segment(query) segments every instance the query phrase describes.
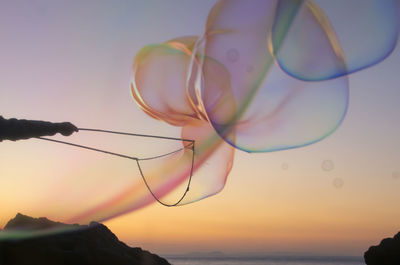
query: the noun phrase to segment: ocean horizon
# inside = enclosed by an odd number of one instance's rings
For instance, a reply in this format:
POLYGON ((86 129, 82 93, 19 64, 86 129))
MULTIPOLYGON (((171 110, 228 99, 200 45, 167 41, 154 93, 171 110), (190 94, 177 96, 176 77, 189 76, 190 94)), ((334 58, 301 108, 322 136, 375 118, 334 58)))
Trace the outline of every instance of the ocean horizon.
POLYGON ((197 256, 185 256, 167 256, 166 259, 173 265, 205 265, 203 264, 212 265, 365 265, 363 257, 351 256, 257 256, 253 257, 249 256, 229 256, 225 255, 217 257, 197 256))

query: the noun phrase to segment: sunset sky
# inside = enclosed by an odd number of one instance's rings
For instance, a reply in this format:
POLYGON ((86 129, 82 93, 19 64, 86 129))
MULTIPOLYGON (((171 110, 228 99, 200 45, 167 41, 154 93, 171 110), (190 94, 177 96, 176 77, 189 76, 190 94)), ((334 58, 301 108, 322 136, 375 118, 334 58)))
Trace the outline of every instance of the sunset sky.
MULTIPOLYGON (((260 154, 252 154, 236 151, 233 167, 224 190, 215 196, 182 207, 168 208, 155 203, 149 206, 106 221, 106 225, 124 242, 160 253, 182 253, 194 251, 255 252, 304 252, 318 254, 361 255, 371 245, 400 231, 400 139, 400 74, 400 52, 398 47, 387 59, 377 65, 350 75, 350 100, 348 112, 341 126, 331 135, 322 141, 303 148, 260 154)), ((201 35, 209 10, 216 1, 212 0, 193 1, 163 0, 139 1, 58 1, 23 1, 19 0, 0 3, 0 115, 6 118, 19 118, 58 121, 69 121, 83 128, 100 128, 131 132, 173 136, 179 136, 179 129, 148 117, 134 102, 129 87, 133 59, 141 47, 153 43, 160 43, 178 36, 201 35)), ((0 228, 18 212, 36 217, 45 216, 58 221, 70 221, 86 207, 91 207, 101 200, 119 192, 132 181, 141 183, 136 166, 122 159, 37 140, 15 142, 5 141, 0 143, 0 228)), ((139 156, 161 152, 165 148, 147 140, 97 135, 79 132, 68 140, 139 156)))

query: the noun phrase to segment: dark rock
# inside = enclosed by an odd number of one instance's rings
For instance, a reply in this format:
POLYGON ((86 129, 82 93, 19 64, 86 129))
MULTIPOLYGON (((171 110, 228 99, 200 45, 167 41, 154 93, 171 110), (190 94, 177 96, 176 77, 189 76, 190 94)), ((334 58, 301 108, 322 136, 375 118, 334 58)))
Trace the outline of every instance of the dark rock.
POLYGON ((16 229, 31 230, 36 230, 53 228, 58 227, 63 227, 61 226, 67 227, 71 225, 69 225, 63 224, 59 222, 55 222, 51 221, 44 217, 37 218, 33 218, 28 216, 26 216, 19 213, 15 216, 15 218, 10 220, 3 229, 8 230, 16 229))
POLYGON ((99 223, 93 222, 87 226, 73 225, 69 225, 51 221, 46 218, 32 218, 18 213, 16 217, 8 222, 3 231, 0 230, 0 234, 15 231, 24 231, 28 234, 37 231, 47 231, 52 233, 20 239, 5 236, 0 241, 0 265, 110 265, 170 265, 166 260, 158 256, 140 248, 131 248, 121 241, 105 226, 99 223))
POLYGON ((364 258, 367 265, 400 265, 400 232, 392 238, 384 238, 378 246, 371 246, 364 254, 364 258))

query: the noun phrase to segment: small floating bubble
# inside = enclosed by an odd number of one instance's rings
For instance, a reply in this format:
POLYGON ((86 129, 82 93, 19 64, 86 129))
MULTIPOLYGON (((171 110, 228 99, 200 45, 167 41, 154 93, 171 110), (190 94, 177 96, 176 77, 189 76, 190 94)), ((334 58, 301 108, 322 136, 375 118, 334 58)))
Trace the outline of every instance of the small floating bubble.
POLYGON ((288 170, 289 166, 287 163, 283 163, 281 166, 282 170, 288 170))
POLYGON ((341 178, 335 178, 333 181, 333 183, 334 187, 339 189, 343 187, 344 183, 344 180, 341 178))
POLYGON ((228 50, 226 54, 227 55, 227 59, 231 62, 235 62, 239 60, 239 54, 238 50, 237 50, 233 48, 232 48, 228 50))
POLYGON ((332 171, 334 168, 334 163, 330 160, 324 160, 321 165, 321 168, 325 171, 332 171))

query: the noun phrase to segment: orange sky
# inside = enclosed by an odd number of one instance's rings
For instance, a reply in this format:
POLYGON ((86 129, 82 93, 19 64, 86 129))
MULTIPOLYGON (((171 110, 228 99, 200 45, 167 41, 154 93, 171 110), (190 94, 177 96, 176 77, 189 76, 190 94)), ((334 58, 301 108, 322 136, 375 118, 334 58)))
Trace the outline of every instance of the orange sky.
MULTIPOLYGON (((397 48, 388 59, 376 66, 350 76, 350 109, 343 123, 336 132, 321 142, 299 149, 261 154, 249 154, 238 151, 226 186, 220 194, 196 203, 176 208, 167 208, 156 204, 105 222, 122 241, 160 253, 179 253, 193 251, 257 252, 287 251, 306 252, 321 254, 342 254, 361 255, 372 244, 377 244, 382 238, 393 235, 400 230, 400 179, 392 176, 399 171, 400 129, 398 75, 400 52, 397 48), (322 164, 327 159, 335 166, 330 170, 323 170, 322 164)), ((1 115, 7 118, 11 117, 73 122, 79 126, 164 135, 179 136, 179 130, 147 117, 134 103, 129 90, 130 71, 134 56, 142 46, 167 40, 171 37, 198 33, 202 30, 205 18, 214 1, 172 1, 167 3, 162 1, 130 2, 129 7, 116 5, 112 9, 106 1, 93 10, 88 3, 61 5, 56 3, 44 5, 10 3, 0 8, 0 17, 8 22, 0 24, 0 32, 5 36, 0 53, 1 62, 0 96, 1 115), (74 13, 77 20, 68 20, 74 13), (25 18, 19 20, 17 14, 25 18)), ((128 186, 133 182, 141 184, 136 167, 124 160, 35 140, 0 143, 0 228, 18 212, 34 216, 47 216, 63 221, 128 186)), ((148 142, 128 142, 124 139, 104 138, 80 133, 71 139, 102 148, 113 148, 121 152, 129 151, 141 155, 158 150, 148 142)))

